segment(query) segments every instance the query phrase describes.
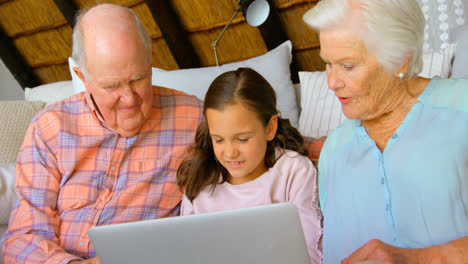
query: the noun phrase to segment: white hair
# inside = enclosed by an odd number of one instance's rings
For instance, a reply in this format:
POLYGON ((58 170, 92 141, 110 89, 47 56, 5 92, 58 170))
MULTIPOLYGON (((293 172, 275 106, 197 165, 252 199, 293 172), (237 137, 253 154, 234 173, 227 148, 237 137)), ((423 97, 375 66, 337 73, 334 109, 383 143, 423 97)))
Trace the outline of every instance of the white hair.
POLYGON ((410 55, 411 58, 408 69, 405 75, 411 77, 421 72, 422 68, 422 61, 424 34, 425 20, 424 16, 416 0, 321 0, 316 5, 305 14, 303 18, 306 23, 314 29, 318 31, 327 29, 333 26, 345 25, 350 19, 349 15, 354 11, 350 1, 358 1, 359 7, 358 13, 362 15, 363 21, 364 34, 361 37, 366 46, 375 56, 384 69, 391 73, 396 73, 410 55))
MULTIPOLYGON (((79 11, 76 16, 75 21, 76 21, 72 36, 73 40, 72 51, 72 57, 82 72, 85 79, 89 78, 88 77, 88 73, 86 67, 86 57, 84 45, 84 38, 82 26, 82 19, 84 16, 91 8, 87 8, 79 11)), ((142 23, 132 9, 124 6, 118 6, 126 10, 131 14, 133 18, 139 35, 141 39, 146 50, 149 62, 151 64, 152 56, 152 40, 150 36, 142 23)), ((112 4, 105 4, 108 5, 114 5, 112 4)))

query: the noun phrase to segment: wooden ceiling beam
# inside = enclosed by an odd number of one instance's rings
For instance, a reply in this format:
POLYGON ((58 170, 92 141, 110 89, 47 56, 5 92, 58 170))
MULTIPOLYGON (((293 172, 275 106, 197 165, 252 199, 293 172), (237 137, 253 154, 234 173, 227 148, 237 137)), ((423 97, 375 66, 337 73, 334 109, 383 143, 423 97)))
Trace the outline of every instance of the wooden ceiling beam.
POLYGON ((7 36, 3 29, 0 27, 0 57, 5 65, 9 70, 14 77, 24 90, 25 87, 34 87, 40 85, 41 83, 30 67, 26 62, 23 57, 18 51, 15 46, 11 38, 7 36))
MULTIPOLYGON (((283 26, 281 19, 273 1, 271 0, 267 0, 270 6, 270 12, 268 17, 266 21, 261 25, 259 27, 262 37, 268 50, 272 50, 281 44, 289 39, 283 26)), ((298 71, 300 70, 299 66, 294 56, 293 57, 291 67, 291 78, 294 83, 298 83, 299 81, 298 71)))
POLYGON ((78 11, 78 7, 76 5, 73 1, 74 0, 54 0, 54 2, 59 10, 60 10, 62 14, 67 21, 69 25, 73 28, 75 23, 75 16, 78 11))
POLYGON ((202 66, 200 60, 195 51, 188 37, 188 34, 183 27, 170 1, 166 0, 145 0, 145 1, 151 12, 154 19, 158 25, 172 55, 181 69, 186 68, 194 68, 202 66))

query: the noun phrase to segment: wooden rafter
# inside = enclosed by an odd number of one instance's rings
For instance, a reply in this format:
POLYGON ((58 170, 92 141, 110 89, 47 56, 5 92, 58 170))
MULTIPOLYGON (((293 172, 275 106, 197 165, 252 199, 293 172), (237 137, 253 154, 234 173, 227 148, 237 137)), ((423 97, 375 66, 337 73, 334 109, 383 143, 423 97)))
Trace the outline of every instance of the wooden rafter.
POLYGON ((40 85, 41 83, 30 67, 25 61, 21 54, 17 50, 11 38, 6 35, 2 28, 0 28, 0 57, 5 65, 9 70, 14 77, 22 87, 23 89, 26 87, 34 87, 40 85))
POLYGON ((54 0, 54 2, 59 10, 60 10, 62 14, 67 21, 69 25, 73 28, 75 23, 75 14, 77 13, 78 9, 78 8, 73 1, 74 0, 54 0))
MULTIPOLYGON (((270 11, 269 15, 267 19, 259 28, 260 31, 268 50, 272 50, 278 46, 282 43, 288 40, 288 37, 285 30, 284 30, 282 22, 274 3, 272 0, 267 0, 270 6, 270 11)), ((294 83, 299 83, 298 71, 300 70, 298 65, 294 56, 291 65, 291 78, 294 83)))
POLYGON ((166 0, 145 0, 145 1, 151 12, 153 17, 160 28, 162 34, 170 50, 180 69, 189 68, 201 67, 200 60, 195 51, 187 35, 188 34, 184 29, 170 1, 166 0))
POLYGON ((280 10, 287 9, 297 5, 305 4, 310 3, 315 3, 319 1, 320 0, 292 0, 280 5, 280 6, 276 7, 280 10))

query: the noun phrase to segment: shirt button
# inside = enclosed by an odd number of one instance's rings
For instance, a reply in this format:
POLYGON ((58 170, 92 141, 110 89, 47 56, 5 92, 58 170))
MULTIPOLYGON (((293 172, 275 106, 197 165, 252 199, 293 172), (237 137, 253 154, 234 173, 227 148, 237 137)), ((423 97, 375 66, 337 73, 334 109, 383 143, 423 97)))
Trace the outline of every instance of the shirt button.
POLYGON ((391 137, 394 139, 398 138, 398 134, 395 134, 391 137))
POLYGON ((113 172, 115 170, 115 166, 112 166, 111 169, 113 172))
POLYGON ((80 246, 83 246, 84 244, 84 242, 80 242, 80 246))
POLYGON ((386 211, 390 210, 389 209, 389 204, 387 204, 386 207, 386 211))
POLYGON ((383 178, 382 177, 380 183, 383 184, 385 183, 385 179, 383 178))

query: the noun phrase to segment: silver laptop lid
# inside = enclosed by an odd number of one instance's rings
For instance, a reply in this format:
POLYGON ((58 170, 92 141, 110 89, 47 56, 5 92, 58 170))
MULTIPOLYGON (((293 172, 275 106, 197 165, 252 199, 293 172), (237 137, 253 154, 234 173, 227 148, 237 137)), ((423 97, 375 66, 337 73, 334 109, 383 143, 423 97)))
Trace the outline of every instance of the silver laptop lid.
POLYGON ((88 232, 91 241, 102 264, 145 264, 149 263, 176 264, 198 263, 203 264, 257 264, 261 263, 276 264, 309 264, 310 260, 296 207, 290 203, 280 203, 261 206, 194 215, 151 220, 104 226, 92 227, 88 232))

